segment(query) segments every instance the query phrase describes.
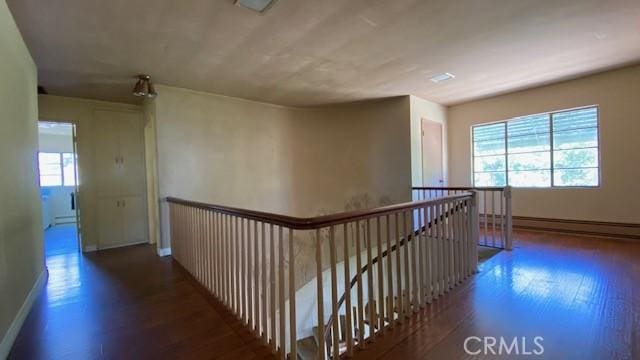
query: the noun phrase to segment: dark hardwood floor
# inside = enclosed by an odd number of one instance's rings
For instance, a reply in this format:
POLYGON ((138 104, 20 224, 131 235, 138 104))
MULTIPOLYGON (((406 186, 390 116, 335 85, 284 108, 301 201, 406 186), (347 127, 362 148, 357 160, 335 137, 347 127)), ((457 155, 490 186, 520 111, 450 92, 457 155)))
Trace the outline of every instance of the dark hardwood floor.
MULTIPOLYGON (((468 336, 505 338, 510 343, 514 337, 525 337, 526 351, 536 350, 532 337, 541 336, 544 353, 537 358, 566 359, 640 359, 640 243, 548 233, 516 232, 516 248, 511 252, 502 251, 482 264, 477 275, 422 311, 419 315, 379 337, 362 351, 356 351, 355 358, 414 359, 459 359, 493 356, 480 354, 474 357, 465 353, 463 343, 468 336)), ((83 256, 77 253, 47 258, 50 277, 46 289, 35 304, 21 331, 9 357, 13 359, 113 359, 176 358, 193 359, 224 358, 233 359, 268 358, 269 354, 235 319, 218 304, 170 257, 158 258, 152 247, 145 245, 99 252, 83 256)), ((481 349, 479 341, 468 342, 470 351, 481 349)))
POLYGON ((508 356, 504 347, 502 355, 498 355, 500 336, 509 345, 517 337, 519 352, 523 352, 523 337, 526 352, 540 351, 533 341, 539 335, 544 352, 538 356, 530 355, 521 357, 553 359, 640 359, 640 242, 636 242, 558 234, 519 231, 514 234, 516 239, 515 248, 512 252, 503 251, 481 264, 479 273, 470 281, 458 287, 406 323, 383 335, 354 356, 358 359, 451 359, 482 358, 517 358, 514 348, 508 356), (484 337, 496 338, 495 355, 488 349, 484 351, 484 337), (465 352, 464 341, 471 336, 479 337, 467 341, 467 349, 472 353, 481 352, 474 356, 465 352))
POLYGON ((270 358, 268 350, 260 345, 233 317, 216 303, 195 280, 169 257, 159 258, 155 253, 155 246, 141 245, 92 253, 84 256, 76 253, 48 257, 49 280, 45 289, 34 305, 9 355, 10 359, 156 359, 162 358, 207 359, 270 358))

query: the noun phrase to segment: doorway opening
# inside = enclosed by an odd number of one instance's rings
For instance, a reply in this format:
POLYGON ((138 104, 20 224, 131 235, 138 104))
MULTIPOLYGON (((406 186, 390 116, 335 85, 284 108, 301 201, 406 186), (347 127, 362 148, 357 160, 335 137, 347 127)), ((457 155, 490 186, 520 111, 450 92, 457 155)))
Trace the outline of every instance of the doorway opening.
POLYGON ((78 178, 76 133, 75 124, 67 122, 51 121, 38 121, 39 150, 38 157, 40 193, 42 208, 45 256, 49 257, 77 253, 82 249, 81 244, 80 227, 77 191, 78 187, 78 178))

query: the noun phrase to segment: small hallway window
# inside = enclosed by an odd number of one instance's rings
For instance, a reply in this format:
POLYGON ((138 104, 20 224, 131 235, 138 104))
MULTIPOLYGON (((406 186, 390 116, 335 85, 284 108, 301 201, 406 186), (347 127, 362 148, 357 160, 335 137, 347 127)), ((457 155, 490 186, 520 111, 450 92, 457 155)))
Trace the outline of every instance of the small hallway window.
POLYGON ((40 152, 38 156, 40 176, 40 185, 44 187, 63 186, 76 186, 75 167, 75 157, 73 153, 60 153, 40 152))

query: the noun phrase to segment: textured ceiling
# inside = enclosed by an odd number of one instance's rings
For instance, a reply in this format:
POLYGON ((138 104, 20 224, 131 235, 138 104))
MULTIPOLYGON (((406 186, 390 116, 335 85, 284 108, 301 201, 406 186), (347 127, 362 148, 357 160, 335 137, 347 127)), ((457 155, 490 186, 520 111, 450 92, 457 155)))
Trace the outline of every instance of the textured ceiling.
POLYGON ((573 77, 640 61, 640 1, 636 0, 413 0, 280 0, 264 15, 233 5, 233 0, 6 0, 39 68, 39 82, 52 94, 136 103, 139 99, 130 95, 137 73, 149 73, 157 83, 285 105, 305 106, 410 94, 445 104, 451 104, 573 77), (456 79, 435 85, 428 78, 443 71, 455 74, 456 79))

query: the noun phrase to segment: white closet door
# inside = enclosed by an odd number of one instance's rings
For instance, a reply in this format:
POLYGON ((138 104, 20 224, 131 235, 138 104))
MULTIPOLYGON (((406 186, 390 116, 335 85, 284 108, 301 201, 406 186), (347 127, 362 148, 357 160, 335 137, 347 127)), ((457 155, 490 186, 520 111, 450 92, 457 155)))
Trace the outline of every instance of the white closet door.
POLYGON ((94 115, 95 121, 92 123, 93 133, 94 155, 92 164, 97 196, 113 196, 119 194, 120 182, 122 175, 122 169, 119 163, 120 150, 119 149, 119 128, 117 120, 117 112, 100 110, 95 110, 94 115))
POLYGON ((103 197, 98 199, 98 248, 101 249, 112 247, 120 246, 125 244, 123 234, 122 212, 120 205, 120 199, 115 197, 103 197))
POLYGON ((123 204, 122 210, 123 224, 123 235, 124 241, 128 244, 133 244, 147 241, 146 232, 146 202, 143 196, 130 196, 122 198, 123 204))
POLYGON ((118 117, 119 137, 120 153, 122 160, 122 173, 121 194, 124 196, 144 194, 146 190, 145 181, 146 177, 144 155, 144 128, 142 114, 130 112, 126 113, 124 112, 118 117))

